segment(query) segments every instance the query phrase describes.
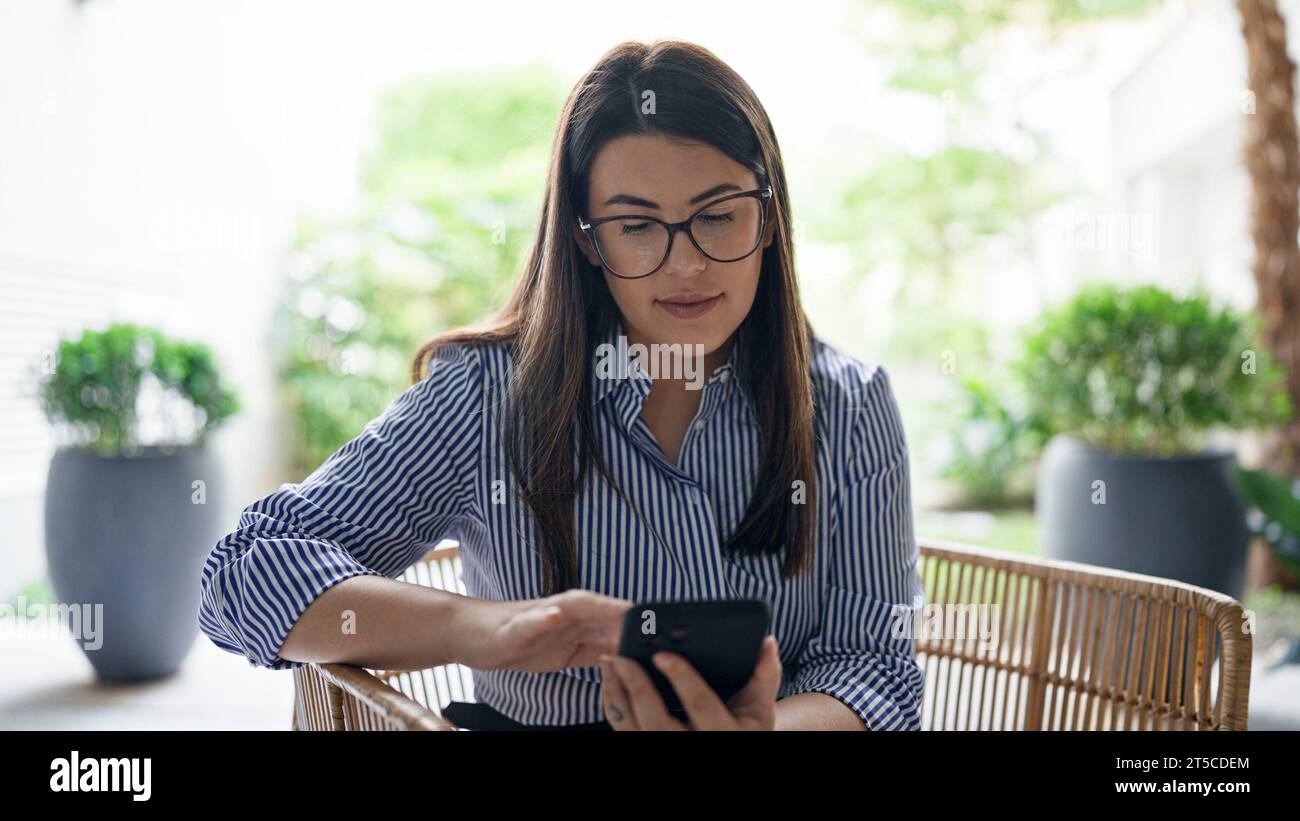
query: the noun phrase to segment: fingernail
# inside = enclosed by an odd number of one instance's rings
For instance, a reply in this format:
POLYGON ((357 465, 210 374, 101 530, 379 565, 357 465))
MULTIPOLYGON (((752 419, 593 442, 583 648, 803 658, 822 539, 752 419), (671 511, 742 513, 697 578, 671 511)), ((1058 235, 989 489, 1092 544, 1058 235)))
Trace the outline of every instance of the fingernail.
POLYGON ((653 656, 653 661, 659 669, 666 671, 672 670, 675 666, 675 661, 672 657, 662 653, 658 653, 653 656))

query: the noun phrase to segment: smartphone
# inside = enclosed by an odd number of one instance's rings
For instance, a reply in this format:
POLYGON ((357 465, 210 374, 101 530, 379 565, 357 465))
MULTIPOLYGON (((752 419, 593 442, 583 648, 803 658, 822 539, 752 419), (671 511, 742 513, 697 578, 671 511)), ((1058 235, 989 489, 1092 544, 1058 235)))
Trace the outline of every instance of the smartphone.
POLYGON ((750 679, 758 662, 762 643, 769 631, 769 610, 765 601, 754 599, 655 601, 636 604, 625 613, 618 654, 638 661, 647 672, 669 710, 680 715, 683 708, 672 685, 650 660, 655 652, 670 651, 684 657, 701 675, 724 702, 737 693, 750 679))

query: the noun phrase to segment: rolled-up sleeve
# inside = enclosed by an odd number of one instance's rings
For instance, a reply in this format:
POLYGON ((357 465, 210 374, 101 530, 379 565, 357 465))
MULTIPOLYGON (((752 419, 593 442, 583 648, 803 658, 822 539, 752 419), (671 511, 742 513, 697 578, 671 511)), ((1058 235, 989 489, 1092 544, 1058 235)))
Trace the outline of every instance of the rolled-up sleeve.
POLYGON ((360 575, 397 576, 439 542, 472 507, 473 468, 480 435, 480 370, 477 352, 468 346, 448 346, 431 360, 426 377, 403 392, 355 438, 345 444, 300 483, 286 484, 242 510, 238 528, 221 539, 210 552, 201 574, 200 628, 219 647, 245 656, 252 665, 280 669, 302 666, 277 655, 298 616, 323 592, 343 580, 360 575))
POLYGON ((835 495, 823 590, 824 600, 819 629, 799 658, 791 692, 820 692, 839 699, 858 714, 868 729, 919 729, 925 678, 917 664, 912 632, 894 629, 901 619, 913 619, 925 599, 918 571, 919 550, 914 535, 910 495, 909 462, 902 421, 886 372, 878 366, 856 392, 850 408, 856 414, 835 495))

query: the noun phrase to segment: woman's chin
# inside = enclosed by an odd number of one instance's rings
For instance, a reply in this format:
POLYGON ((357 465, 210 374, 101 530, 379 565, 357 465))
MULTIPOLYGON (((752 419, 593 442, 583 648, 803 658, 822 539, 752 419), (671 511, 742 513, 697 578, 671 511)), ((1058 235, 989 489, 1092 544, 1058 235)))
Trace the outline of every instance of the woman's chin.
POLYGON ((706 355, 714 352, 726 341, 727 335, 718 333, 712 329, 658 328, 652 341, 665 345, 679 345, 689 348, 691 352, 706 355))

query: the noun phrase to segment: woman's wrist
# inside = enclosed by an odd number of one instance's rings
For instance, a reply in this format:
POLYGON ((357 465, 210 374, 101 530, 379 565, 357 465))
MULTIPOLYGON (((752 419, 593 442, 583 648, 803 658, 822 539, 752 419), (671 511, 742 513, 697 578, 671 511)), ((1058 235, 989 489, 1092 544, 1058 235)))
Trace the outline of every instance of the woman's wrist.
POLYGON ((447 591, 437 591, 440 595, 433 598, 430 612, 425 620, 432 632, 429 639, 441 664, 467 664, 472 661, 473 649, 482 639, 480 628, 481 622, 481 606, 489 602, 447 591))

